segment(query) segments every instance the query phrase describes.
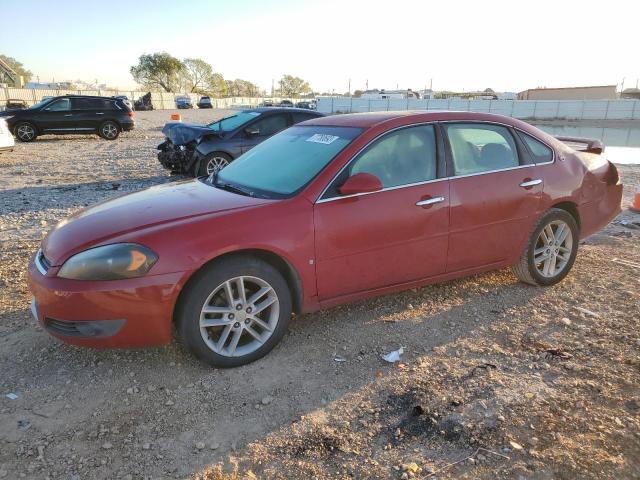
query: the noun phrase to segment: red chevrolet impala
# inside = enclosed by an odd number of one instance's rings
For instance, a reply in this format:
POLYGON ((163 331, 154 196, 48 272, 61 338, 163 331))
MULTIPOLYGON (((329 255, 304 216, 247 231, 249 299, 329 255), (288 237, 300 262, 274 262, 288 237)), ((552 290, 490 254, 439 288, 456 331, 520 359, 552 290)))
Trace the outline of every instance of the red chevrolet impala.
POLYGON ((241 365, 265 355, 283 337, 292 312, 308 312, 359 299, 510 266, 521 281, 537 285, 550 286, 564 279, 575 261, 579 240, 605 226, 620 210, 622 188, 616 168, 599 154, 603 145, 591 141, 581 152, 521 121, 497 115, 455 112, 385 112, 324 117, 310 120, 275 135, 211 177, 163 185, 107 201, 81 211, 58 224, 43 241, 28 269, 35 317, 48 332, 68 343, 97 347, 131 347, 169 343, 174 323, 181 339, 196 356, 213 365, 225 367, 241 365))

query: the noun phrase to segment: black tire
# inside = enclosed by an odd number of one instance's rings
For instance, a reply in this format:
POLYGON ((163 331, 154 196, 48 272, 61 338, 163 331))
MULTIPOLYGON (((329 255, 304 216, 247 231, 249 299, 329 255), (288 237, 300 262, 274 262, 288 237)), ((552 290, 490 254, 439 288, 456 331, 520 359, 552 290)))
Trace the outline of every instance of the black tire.
MULTIPOLYGON (((234 256, 214 262, 205 267, 190 280, 176 310, 176 321, 178 333, 183 343, 196 357, 212 366, 226 368, 240 366, 254 361, 266 355, 282 338, 286 331, 292 312, 292 303, 290 290, 283 276, 272 265, 250 256, 234 256), (209 297, 227 282, 240 276, 245 277, 256 277, 269 285, 277 298, 277 310, 271 312, 276 322, 269 337, 257 348, 249 353, 239 356, 231 356, 215 352, 205 341, 200 329, 200 319, 204 305, 211 305, 209 297)), ((239 317, 245 306, 237 311, 237 323, 228 323, 243 332, 239 338, 245 342, 253 342, 253 338, 243 330, 246 320, 242 321, 239 317)), ((225 327, 219 326, 207 331, 207 336, 213 344, 219 342, 225 327), (221 333, 217 339, 212 336, 221 333)), ((239 298, 237 284, 234 283, 236 290, 233 294, 239 298)), ((232 342, 234 330, 227 334, 232 342)), ((262 312, 269 312, 272 307, 268 307, 262 312)), ((222 345, 227 348, 225 341, 222 345)), ((256 327, 253 323, 250 327, 256 327)))
POLYGON ((207 176, 211 174, 210 167, 211 162, 215 162, 220 165, 224 162, 226 162, 226 165, 223 165, 222 168, 227 165, 233 160, 230 156, 224 153, 220 152, 212 152, 200 160, 199 164, 196 166, 197 170, 194 176, 198 177, 201 176, 207 176))
POLYGON ((36 139, 38 133, 36 127, 32 123, 28 122, 21 122, 16 124, 14 128, 14 135, 22 142, 30 142, 36 139))
POLYGON ((98 135, 104 139, 109 140, 113 140, 117 139, 121 131, 121 128, 119 124, 110 120, 102 122, 98 128, 98 135))
MULTIPOLYGON (((566 211, 561 209, 553 208, 543 214, 536 224, 527 242, 527 244, 517 264, 511 268, 520 281, 533 285, 544 286, 548 286, 553 285, 563 280, 569 272, 574 264, 578 249, 579 239, 579 229, 576 221, 572 215, 566 211), (542 231, 554 222, 563 222, 569 227, 571 234, 571 251, 568 258, 562 268, 555 274, 547 276, 543 275, 539 270, 534 259, 534 254, 537 246, 541 249, 540 238, 542 231)), ((553 250, 552 246, 549 250, 553 250)))

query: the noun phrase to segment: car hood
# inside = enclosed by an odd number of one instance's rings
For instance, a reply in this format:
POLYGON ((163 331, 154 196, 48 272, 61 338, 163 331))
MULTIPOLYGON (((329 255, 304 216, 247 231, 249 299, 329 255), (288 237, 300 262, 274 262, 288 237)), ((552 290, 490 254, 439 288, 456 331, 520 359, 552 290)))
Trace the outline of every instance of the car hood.
POLYGON ((274 201, 245 196, 221 190, 198 180, 190 180, 157 186, 102 202, 82 210, 62 221, 47 234, 42 244, 42 249, 45 256, 53 266, 59 266, 71 255, 95 246, 107 243, 118 236, 118 241, 123 241, 122 236, 128 233, 135 234, 146 228, 172 224, 186 219, 255 206, 274 201))
POLYGON ((20 112, 24 110, 25 109, 13 109, 9 110, 6 110, 0 111, 0 117, 6 117, 15 115, 18 112, 20 112))
POLYGON ((184 123, 180 122, 169 122, 163 127, 162 132, 174 145, 184 145, 189 143, 206 134, 210 135, 218 133, 205 125, 184 123))

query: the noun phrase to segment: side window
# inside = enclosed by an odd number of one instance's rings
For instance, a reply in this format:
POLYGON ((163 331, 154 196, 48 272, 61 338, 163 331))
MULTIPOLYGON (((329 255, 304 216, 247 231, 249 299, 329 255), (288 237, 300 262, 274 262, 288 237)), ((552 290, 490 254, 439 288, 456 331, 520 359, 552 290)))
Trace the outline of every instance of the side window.
POLYGON ((363 151, 348 168, 349 176, 363 172, 372 174, 378 177, 385 188, 421 182, 435 179, 437 158, 434 127, 429 125, 405 128, 388 134, 377 140, 363 151))
POLYGON ((552 149, 538 140, 531 136, 522 132, 518 132, 521 138, 527 146, 531 153, 533 157, 535 163, 542 163, 551 162, 553 159, 553 153, 552 149))
POLYGON ((280 115, 271 115, 257 121, 249 127, 251 128, 259 130, 259 136, 270 136, 288 127, 286 115, 282 114, 280 115))
POLYGON ((46 110, 51 111, 67 111, 71 109, 71 104, 70 99, 66 98, 55 101, 47 107, 46 106, 46 110))
POLYGON ((102 110, 111 109, 111 102, 108 100, 88 98, 72 98, 73 109, 80 110, 102 110))
POLYGON ((318 117, 312 114, 295 112, 293 114, 292 112, 293 123, 295 124, 314 118, 318 117))
POLYGON ((451 150, 454 169, 454 175, 458 176, 516 167, 519 165, 517 150, 514 139, 508 129, 502 126, 489 124, 450 124, 445 126, 451 150))

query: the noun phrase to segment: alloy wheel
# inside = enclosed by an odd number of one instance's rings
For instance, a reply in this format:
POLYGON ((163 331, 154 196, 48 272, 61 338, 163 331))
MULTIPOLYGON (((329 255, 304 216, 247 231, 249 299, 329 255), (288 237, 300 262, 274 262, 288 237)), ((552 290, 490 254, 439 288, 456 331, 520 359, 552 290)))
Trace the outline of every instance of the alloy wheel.
POLYGON ((117 128, 114 124, 110 123, 106 123, 102 128, 103 135, 107 138, 112 139, 110 138, 115 138, 118 132, 117 128))
POLYGON ((35 135, 35 131, 32 126, 31 126, 27 124, 23 124, 25 125, 20 125, 17 129, 17 136, 22 140, 24 140, 28 141, 33 139, 35 135))
POLYGON ((534 251, 534 263, 539 274, 547 278, 552 278, 564 271, 570 260, 573 247, 573 238, 571 229, 567 223, 561 220, 554 220, 546 225, 541 231, 537 239, 534 251))
POLYGON ((277 325, 280 311, 280 305, 278 297, 272 286, 263 279, 252 276, 240 276, 229 279, 215 288, 205 301, 200 314, 199 327, 202 338, 207 346, 217 354, 228 357, 241 357, 252 353, 259 349, 272 335, 277 325))
POLYGON ((208 176, 217 171, 221 170, 229 164, 228 160, 224 157, 214 156, 208 162, 206 166, 206 173, 208 176))

